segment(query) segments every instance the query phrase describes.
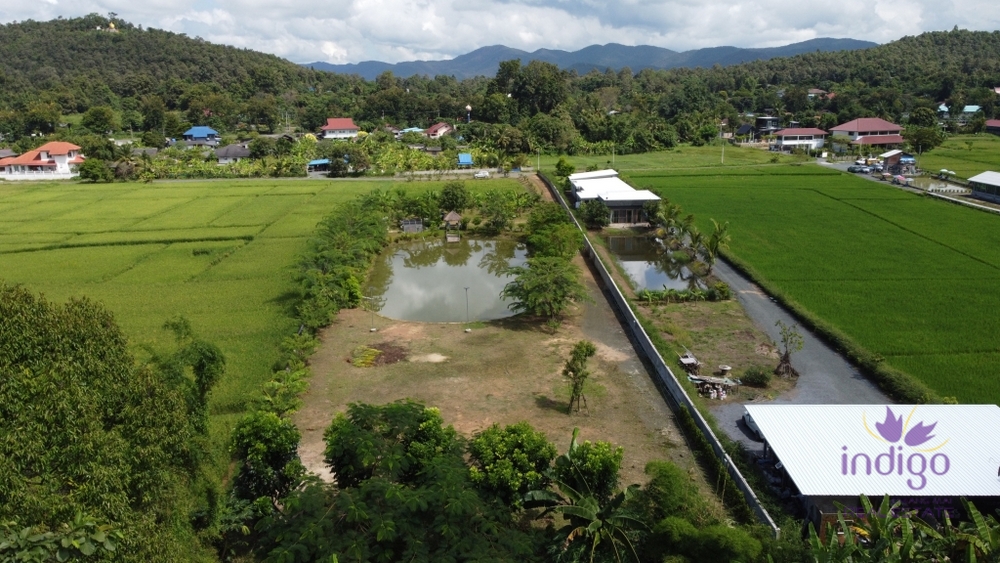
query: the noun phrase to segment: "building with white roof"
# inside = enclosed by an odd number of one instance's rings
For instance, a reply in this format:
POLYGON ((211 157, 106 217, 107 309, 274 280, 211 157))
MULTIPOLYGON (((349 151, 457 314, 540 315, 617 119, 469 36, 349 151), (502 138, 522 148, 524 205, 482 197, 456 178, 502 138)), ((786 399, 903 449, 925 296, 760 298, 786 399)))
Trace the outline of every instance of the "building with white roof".
POLYGON ((940 519, 945 509, 953 519, 963 517, 958 499, 966 497, 990 513, 1000 499, 1000 444, 991 438, 1000 430, 1000 408, 996 405, 835 405, 749 404, 744 407, 765 444, 764 466, 771 482, 792 496, 800 495, 807 517, 821 530, 837 519, 837 502, 850 510, 860 509, 860 495, 867 495, 876 506, 884 495, 928 520, 940 519))
POLYGON ((969 185, 972 190, 972 196, 989 201, 1000 203, 1000 173, 992 171, 987 171, 969 178, 969 185))
POLYGON ((644 205, 648 202, 660 200, 660 198, 648 190, 637 190, 619 178, 617 171, 611 169, 573 174, 568 177, 577 209, 583 201, 596 200, 603 202, 610 210, 610 223, 614 225, 632 225, 649 222, 644 210, 644 205))

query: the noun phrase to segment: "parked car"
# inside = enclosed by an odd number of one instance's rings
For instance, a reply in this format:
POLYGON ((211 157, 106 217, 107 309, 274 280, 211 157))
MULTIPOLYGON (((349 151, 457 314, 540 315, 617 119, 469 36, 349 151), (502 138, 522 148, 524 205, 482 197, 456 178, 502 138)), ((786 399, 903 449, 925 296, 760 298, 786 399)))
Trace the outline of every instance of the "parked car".
POLYGON ((870 167, 866 166, 860 166, 858 172, 861 173, 866 174, 870 174, 872 170, 870 167))
POLYGON ((474 178, 477 179, 488 179, 490 176, 489 172, 485 170, 480 170, 474 174, 474 178))
POLYGON ((860 158, 855 161, 856 166, 857 165, 863 165, 867 164, 866 160, 864 158, 860 158))
POLYGON ((742 417, 745 424, 750 431, 757 440, 763 440, 763 437, 757 425, 748 412, 745 410, 742 417))

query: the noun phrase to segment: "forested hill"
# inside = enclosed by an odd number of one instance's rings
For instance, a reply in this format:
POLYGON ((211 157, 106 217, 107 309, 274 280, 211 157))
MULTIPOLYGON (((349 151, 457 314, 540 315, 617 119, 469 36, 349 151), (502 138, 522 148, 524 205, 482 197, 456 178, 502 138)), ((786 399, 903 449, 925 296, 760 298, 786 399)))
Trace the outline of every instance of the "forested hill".
POLYGON ((949 32, 930 32, 908 37, 871 49, 824 53, 820 52, 804 54, 794 57, 751 62, 733 68, 729 74, 754 76, 762 84, 807 85, 817 87, 844 85, 855 89, 860 87, 897 89, 906 94, 934 97, 938 101, 946 100, 955 91, 1000 86, 1000 31, 980 32, 956 29, 949 32))
POLYGON ((213 44, 198 38, 155 29, 144 29, 118 19, 113 20, 118 32, 110 32, 108 18, 94 14, 85 17, 44 22, 29 21, 0 25, 0 92, 7 97, 36 93, 41 90, 68 90, 76 94, 106 87, 119 96, 140 96, 158 91, 172 83, 211 83, 230 91, 238 97, 247 98, 257 93, 278 93, 305 82, 310 72, 282 58, 258 52, 213 44))

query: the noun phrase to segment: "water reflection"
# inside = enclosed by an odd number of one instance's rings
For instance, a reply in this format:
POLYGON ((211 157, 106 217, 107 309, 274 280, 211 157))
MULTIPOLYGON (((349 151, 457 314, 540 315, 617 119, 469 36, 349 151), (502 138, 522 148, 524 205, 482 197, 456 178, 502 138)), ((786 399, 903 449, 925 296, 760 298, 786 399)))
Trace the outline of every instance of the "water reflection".
POLYGON ((637 289, 661 290, 666 289, 684 290, 700 288, 704 289, 705 285, 700 277, 689 268, 684 256, 665 249, 653 239, 647 237, 631 236, 610 236, 605 239, 609 249, 621 265, 622 269, 632 280, 637 289))
POLYGON ((466 292, 464 288, 468 287, 468 315, 470 320, 491 320, 511 316, 506 302, 500 299, 499 294, 510 278, 502 273, 510 266, 522 265, 526 257, 526 250, 512 241, 500 241, 463 239, 456 243, 445 243, 439 240, 414 242, 391 246, 377 259, 364 291, 366 295, 380 296, 385 300, 380 314, 389 318, 428 322, 464 322, 466 318, 466 292))

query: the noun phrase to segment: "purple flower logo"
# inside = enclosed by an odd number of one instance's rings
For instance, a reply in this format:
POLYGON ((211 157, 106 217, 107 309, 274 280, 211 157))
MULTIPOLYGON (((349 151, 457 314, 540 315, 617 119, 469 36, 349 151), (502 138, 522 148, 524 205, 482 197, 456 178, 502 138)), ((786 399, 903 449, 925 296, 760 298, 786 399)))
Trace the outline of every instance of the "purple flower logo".
MULTIPOLYGON (((896 443, 903 437, 904 425, 902 415, 895 415, 890 407, 886 407, 886 416, 884 421, 875 423, 876 430, 882 438, 891 443, 896 443)), ((937 422, 926 425, 921 421, 906 432, 905 438, 903 440, 906 445, 913 447, 919 446, 933 439, 935 435, 930 433, 934 430, 937 422)))

